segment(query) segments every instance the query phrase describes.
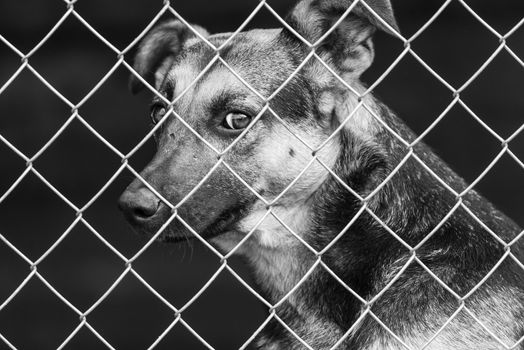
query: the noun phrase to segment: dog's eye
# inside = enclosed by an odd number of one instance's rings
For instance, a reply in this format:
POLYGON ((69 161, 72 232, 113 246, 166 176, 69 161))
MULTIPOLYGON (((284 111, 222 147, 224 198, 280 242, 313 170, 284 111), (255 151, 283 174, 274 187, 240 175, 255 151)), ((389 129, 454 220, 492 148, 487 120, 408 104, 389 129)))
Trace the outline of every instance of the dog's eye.
POLYGON ((155 124, 159 122, 165 114, 167 110, 165 106, 161 104, 157 103, 156 103, 151 106, 150 113, 150 117, 153 124, 155 124))
POLYGON ((247 127, 251 121, 251 117, 250 117, 246 115, 245 114, 232 112, 233 113, 228 113, 225 118, 223 124, 224 127, 228 129, 239 130, 243 129, 247 127))

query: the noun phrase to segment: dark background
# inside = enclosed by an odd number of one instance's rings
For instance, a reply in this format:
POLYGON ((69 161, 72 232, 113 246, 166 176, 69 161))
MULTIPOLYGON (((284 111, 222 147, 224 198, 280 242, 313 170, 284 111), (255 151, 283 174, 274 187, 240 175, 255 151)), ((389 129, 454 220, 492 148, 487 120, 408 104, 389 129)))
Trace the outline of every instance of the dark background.
MULTIPOLYGON (((82 311, 90 307, 111 285, 124 270, 124 263, 80 223, 38 267, 38 271, 65 297, 82 311)), ((73 103, 80 101, 117 61, 116 55, 74 18, 70 17, 28 61, 59 91, 73 103)), ((413 48, 434 70, 455 87, 462 85, 498 47, 500 41, 458 3, 454 1, 413 44, 413 48)), ((77 206, 83 206, 106 182, 119 167, 121 160, 75 120, 33 165, 43 176, 77 206)), ((0 233, 31 259, 35 260, 49 248, 75 219, 75 213, 34 175, 30 173, 0 205, 0 233)), ((226 271, 183 313, 184 320, 216 349, 237 349, 265 319, 268 310, 226 271)), ((130 273, 88 318, 89 323, 113 346, 120 349, 143 349, 152 344, 173 319, 173 314, 130 273)), ((70 108, 45 87, 30 71, 24 70, 0 96, 0 133, 29 157, 36 153, 70 116, 70 108)), ((53 349, 60 345, 79 323, 78 317, 39 280, 35 278, 0 312, 0 332, 19 349, 53 349)), ((190 299, 219 267, 219 259, 196 240, 192 245, 153 245, 132 265, 147 281, 178 308, 190 299)), ((524 121, 524 68, 504 50, 461 95, 470 108, 503 138, 509 137, 524 121)), ((132 97, 127 88, 128 71, 121 66, 78 112, 104 137, 124 154, 132 149, 148 131, 148 94, 132 97)), ((408 54, 374 91, 419 134, 452 102, 452 93, 408 54)), ((455 106, 425 139, 453 168, 471 183, 501 150, 501 144, 460 106, 455 106)), ((79 0, 74 7, 90 24, 119 49, 123 49, 141 32, 162 6, 162 1, 125 1, 79 0)), ((34 47, 66 11, 66 4, 60 1, 4 1, 0 1, 0 34, 25 53, 34 47)), ((89 223, 109 242, 129 258, 147 241, 133 234, 116 207, 116 198, 134 177, 125 170, 84 214, 89 223)), ((482 193, 522 226, 524 222, 524 170, 506 154, 475 188, 482 193)), ((190 22, 201 24, 213 32, 234 31, 257 5, 257 1, 209 0, 173 1, 173 7, 190 22)), ((468 0, 469 5, 501 34, 509 31, 524 16, 524 2, 515 0, 482 1, 468 0)), ((403 35, 410 36, 427 21, 444 1, 397 0, 393 2, 403 35)), ((0 305, 30 273, 28 265, 0 240, 0 305)), ((363 79, 370 84, 388 67, 403 49, 402 42, 380 32, 376 37, 376 62, 363 79)), ((25 162, 0 141, 0 197, 25 169, 25 162)), ((195 336, 178 324, 159 345, 160 349, 204 349, 195 336)), ((21 64, 19 56, 0 42, 0 87, 4 84, 21 64)), ((105 349, 104 345, 84 327, 65 349, 105 349)), ((145 165, 154 152, 154 145, 149 141, 130 161, 137 171, 145 165)), ((524 59, 524 26, 506 41, 516 54, 524 59)), ((264 8, 254 19, 250 27, 275 27, 279 24, 264 8)), ((511 150, 524 161, 524 131, 509 144, 511 150)), ((274 0, 269 2, 282 16, 286 13, 293 1, 274 0)), ((233 259, 232 266, 249 281, 241 262, 233 259)))

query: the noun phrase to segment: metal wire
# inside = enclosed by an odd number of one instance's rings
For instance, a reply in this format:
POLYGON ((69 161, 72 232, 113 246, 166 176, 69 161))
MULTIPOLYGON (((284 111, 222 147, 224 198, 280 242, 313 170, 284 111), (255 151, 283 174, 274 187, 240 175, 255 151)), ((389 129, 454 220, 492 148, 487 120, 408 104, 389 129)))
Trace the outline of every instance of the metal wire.
MULTIPOLYGON (((509 143, 524 130, 524 123, 509 137, 504 139, 485 123, 459 96, 504 49, 524 68, 524 61, 507 45, 507 39, 524 24, 524 18, 505 34, 500 34, 462 0, 455 0, 462 6, 499 41, 499 45, 480 67, 460 86, 454 87, 438 74, 413 50, 411 45, 440 15, 453 0, 447 0, 421 28, 409 38, 404 37, 383 20, 364 0, 355 0, 340 19, 314 43, 310 43, 291 27, 279 15, 265 0, 261 0, 245 20, 221 46, 216 47, 191 26, 172 6, 169 0, 164 1, 155 17, 131 43, 121 50, 116 47, 95 29, 75 9, 76 0, 65 0, 65 11, 63 15, 41 41, 25 54, 0 34, 0 41, 20 57, 21 65, 0 88, 1 95, 24 70, 29 71, 65 104, 71 108, 71 115, 45 144, 32 156, 27 156, 0 133, 0 141, 27 164, 25 169, 0 198, 1 204, 29 173, 33 173, 54 193, 76 213, 75 219, 56 241, 36 260, 31 260, 0 232, 0 240, 28 264, 29 272, 22 282, 0 305, 0 313, 32 279, 39 279, 58 299, 79 316, 79 323, 57 348, 63 349, 82 328, 86 328, 109 349, 115 349, 88 321, 89 316, 113 291, 127 274, 131 274, 168 308, 173 312, 173 321, 154 341, 148 349, 154 349, 176 324, 180 324, 196 337, 206 348, 214 348, 183 319, 183 312, 198 299, 221 273, 227 271, 233 276, 253 295, 268 308, 269 316, 240 348, 244 350, 271 319, 276 320, 301 343, 308 349, 313 349, 278 316, 276 308, 298 289, 317 268, 322 268, 362 303, 364 309, 357 320, 330 349, 335 349, 343 342, 366 316, 370 316, 407 349, 411 349, 373 313, 370 306, 396 282, 411 263, 416 262, 444 288, 457 299, 458 308, 421 349, 425 348, 463 311, 467 313, 488 333, 506 349, 514 349, 524 341, 524 337, 514 344, 506 344, 500 339, 469 310, 465 302, 494 272, 503 261, 509 258, 524 270, 524 266, 511 251, 511 247, 524 235, 524 231, 510 242, 505 242, 476 216, 467 206, 462 199, 495 165, 504 154, 508 154, 524 170, 524 163, 509 149, 509 143), (221 151, 214 147, 173 110, 173 105, 218 61, 265 103, 262 110, 255 118, 255 123, 266 110, 311 151, 311 158, 306 166, 286 188, 270 203, 257 193, 223 158, 248 131, 254 123, 238 136, 227 148, 221 151), (125 60, 125 56, 167 12, 182 22, 215 52, 214 57, 190 85, 172 101, 168 100, 138 74, 125 60), (223 165, 248 189, 267 206, 267 210, 245 237, 226 255, 221 254, 184 221, 177 210, 212 175, 219 165, 223 165), (295 76, 310 59, 317 60, 344 86, 358 97, 359 102, 327 140, 314 147, 294 133, 292 129, 268 104, 295 76), (286 28, 311 49, 310 53, 288 78, 270 96, 265 97, 241 77, 220 55, 220 49, 229 43, 251 20, 262 9, 266 9, 286 28), (170 115, 174 115, 185 127, 217 155, 217 162, 189 193, 179 203, 171 204, 132 168, 128 161, 167 119, 170 115), (344 182, 318 157, 318 153, 352 118, 359 109, 364 109, 409 150, 406 155, 381 184, 364 198, 344 182), (362 93, 358 93, 324 62, 315 49, 359 3, 372 14, 403 43, 404 49, 379 78, 362 93), (162 120, 127 154, 122 153, 105 138, 81 116, 79 110, 120 66, 124 66, 152 92, 170 107, 162 120), (463 209, 505 248, 505 253, 482 280, 465 295, 460 296, 448 286, 418 258, 417 251, 448 219, 459 208, 463 209), (172 210, 171 216, 154 236, 132 257, 126 257, 108 242, 83 216, 83 212, 93 204, 115 180, 124 169, 128 170, 172 210), (357 213, 341 232, 322 251, 317 251, 287 225, 274 210, 274 206, 315 162, 327 170, 329 174, 362 203, 357 213), (368 202, 398 171, 411 158, 427 170, 441 185, 457 198, 456 203, 437 225, 414 248, 405 242, 370 209, 368 202), (132 266, 135 262, 173 220, 177 220, 220 259, 220 265, 208 281, 192 298, 179 308, 174 306, 148 283, 132 266), (269 302, 257 292, 228 265, 228 260, 253 234, 262 222, 270 215, 275 219, 312 253, 316 255, 316 260, 296 285, 276 303, 269 302), (433 123, 412 142, 406 141, 386 124, 364 101, 364 97, 376 88, 408 53, 448 90, 453 99, 433 123), (411 253, 405 264, 379 293, 370 300, 366 300, 347 285, 322 259, 324 253, 331 248, 365 211, 411 253), (461 105, 475 121, 501 143, 501 150, 480 175, 465 189, 459 193, 454 190, 417 156, 414 148, 442 119, 456 103, 461 105), (76 104, 68 100, 30 64, 31 58, 63 24, 68 17, 73 17, 116 54, 116 62, 98 83, 76 104), (38 266, 52 253, 77 225, 83 225, 122 261, 123 271, 107 290, 89 307, 83 311, 76 307, 50 284, 38 270, 38 266), (122 164, 98 192, 83 205, 76 205, 57 189, 35 168, 34 163, 74 121, 78 121, 113 153, 121 159, 122 164)), ((17 349, 15 345, 0 333, 0 339, 9 349, 17 349)))

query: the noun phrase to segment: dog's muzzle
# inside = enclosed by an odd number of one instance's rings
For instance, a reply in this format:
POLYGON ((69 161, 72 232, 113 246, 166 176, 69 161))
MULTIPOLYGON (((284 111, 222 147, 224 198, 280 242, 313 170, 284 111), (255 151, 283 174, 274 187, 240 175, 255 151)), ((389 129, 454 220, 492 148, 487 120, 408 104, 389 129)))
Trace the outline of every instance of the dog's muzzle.
POLYGON ((129 188, 119 197, 118 205, 120 209, 124 214, 126 218, 130 223, 139 228, 151 225, 149 224, 156 220, 160 213, 161 205, 160 199, 146 187, 142 187, 138 188, 129 188))

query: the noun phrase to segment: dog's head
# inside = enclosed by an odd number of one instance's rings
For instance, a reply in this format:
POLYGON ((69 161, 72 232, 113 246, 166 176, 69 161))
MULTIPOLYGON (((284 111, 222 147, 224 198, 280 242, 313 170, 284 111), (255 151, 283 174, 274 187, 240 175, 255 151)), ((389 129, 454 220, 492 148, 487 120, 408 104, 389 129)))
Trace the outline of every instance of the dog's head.
MULTIPOLYGON (((229 33, 210 35, 198 26, 188 27, 178 21, 161 24, 152 30, 140 44, 135 61, 135 70, 164 97, 154 96, 150 115, 157 128, 155 135, 158 150, 151 162, 140 174, 143 179, 176 208, 179 217, 206 239, 228 232, 248 233, 267 211, 267 201, 289 226, 295 228, 306 220, 303 213, 307 202, 329 174, 323 166, 332 167, 339 152, 338 136, 328 139, 357 103, 357 96, 343 84, 362 90, 359 77, 371 64, 373 57, 372 35, 377 28, 387 31, 397 30, 389 0, 368 0, 369 7, 383 19, 378 20, 366 6, 357 3, 347 15, 351 0, 305 0, 298 3, 287 18, 290 28, 241 32, 233 36, 229 33), (319 152, 313 152, 308 146, 315 148, 324 143, 319 152), (323 163, 312 161, 314 153, 323 163), (317 55, 326 65, 311 53, 313 46, 317 55), (313 45, 309 47, 296 33, 313 45), (220 49, 216 52, 207 42, 220 49), (291 184, 283 196, 279 194, 291 184)), ((120 205, 129 220, 139 231, 154 234, 171 215, 173 211, 155 195, 141 180, 137 179, 126 190, 120 200, 120 205)), ((368 114, 361 110, 346 125, 357 137, 371 137, 375 126, 368 114)), ((182 237, 185 226, 176 218, 160 236, 165 239, 182 237)), ((144 86, 141 80, 132 76, 131 87, 135 92, 144 86)), ((259 228, 275 225, 276 219, 268 216, 259 228)), ((259 235, 264 244, 273 244, 276 238, 259 235)))

